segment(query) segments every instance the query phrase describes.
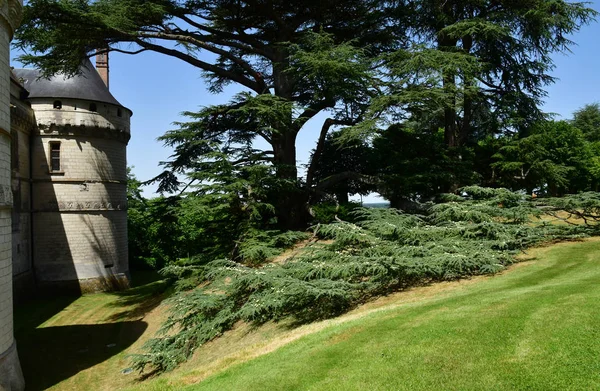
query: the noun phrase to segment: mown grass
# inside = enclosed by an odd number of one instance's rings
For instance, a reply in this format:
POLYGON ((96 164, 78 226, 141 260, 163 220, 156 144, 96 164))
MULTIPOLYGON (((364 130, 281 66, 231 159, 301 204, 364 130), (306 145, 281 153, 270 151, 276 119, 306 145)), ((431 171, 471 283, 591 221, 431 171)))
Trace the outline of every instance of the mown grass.
POLYGON ((288 390, 297 389, 330 390, 429 390, 433 389, 456 390, 525 390, 600 390, 600 240, 591 240, 586 242, 561 244, 529 252, 537 261, 527 263, 497 277, 479 278, 473 283, 454 283, 440 292, 347 322, 337 324, 293 342, 271 353, 231 367, 210 377, 198 384, 189 385, 185 378, 175 374, 179 381, 169 375, 143 385, 138 389, 237 390, 288 390))
POLYGON ((135 373, 123 374, 122 370, 130 365, 128 355, 140 351, 144 342, 153 336, 165 316, 163 305, 156 307, 163 297, 163 283, 150 283, 125 293, 84 296, 72 302, 59 302, 60 308, 48 308, 57 300, 36 302, 20 309, 17 318, 17 334, 22 363, 26 370, 29 389, 84 390, 288 390, 295 389, 346 390, 360 389, 379 390, 479 390, 483 389, 574 390, 600 390, 600 239, 581 241, 528 251, 527 260, 498 276, 440 283, 396 293, 364 305, 341 317, 294 328, 285 323, 269 323, 257 329, 242 323, 220 338, 199 348, 191 360, 172 372, 142 382, 135 373))
POLYGON ((18 307, 15 314, 15 331, 20 359, 23 369, 28 390, 58 389, 63 390, 113 390, 125 386, 129 379, 122 374, 122 370, 129 366, 128 352, 133 349, 139 349, 142 342, 155 332, 161 320, 150 321, 147 317, 160 304, 167 293, 167 282, 147 273, 134 276, 134 282, 139 281, 132 289, 122 292, 85 295, 79 298, 65 297, 39 298, 18 307))

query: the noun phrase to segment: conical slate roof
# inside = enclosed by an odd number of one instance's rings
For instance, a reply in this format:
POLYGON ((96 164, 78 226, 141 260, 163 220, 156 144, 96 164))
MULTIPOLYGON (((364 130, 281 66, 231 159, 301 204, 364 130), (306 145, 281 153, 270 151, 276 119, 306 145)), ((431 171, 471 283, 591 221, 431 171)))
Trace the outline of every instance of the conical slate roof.
POLYGON ((60 74, 54 76, 49 79, 41 78, 41 71, 34 69, 14 69, 13 71, 18 79, 23 81, 25 89, 29 92, 29 98, 68 98, 94 101, 116 105, 123 107, 112 95, 96 70, 89 60, 86 60, 81 68, 81 74, 68 78, 60 74))

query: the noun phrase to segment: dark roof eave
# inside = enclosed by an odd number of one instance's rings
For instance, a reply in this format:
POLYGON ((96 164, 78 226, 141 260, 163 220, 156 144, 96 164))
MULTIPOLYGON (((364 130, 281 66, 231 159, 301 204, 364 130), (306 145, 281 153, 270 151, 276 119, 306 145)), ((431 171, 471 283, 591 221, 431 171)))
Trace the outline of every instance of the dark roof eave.
POLYGON ((109 91, 104 82, 89 60, 81 66, 81 74, 75 76, 71 78, 66 78, 62 75, 55 75, 49 79, 40 77, 42 73, 38 70, 32 69, 12 69, 17 79, 23 79, 25 89, 29 91, 29 99, 43 98, 56 99, 78 99, 97 102, 105 104, 111 104, 126 109, 133 115, 132 110, 120 104, 109 91))

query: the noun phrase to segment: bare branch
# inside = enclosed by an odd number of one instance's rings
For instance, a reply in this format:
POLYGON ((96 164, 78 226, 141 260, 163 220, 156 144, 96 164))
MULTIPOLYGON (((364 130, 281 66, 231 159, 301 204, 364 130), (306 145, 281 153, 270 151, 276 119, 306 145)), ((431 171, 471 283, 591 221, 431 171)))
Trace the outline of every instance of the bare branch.
POLYGON ((121 49, 115 48, 110 48, 109 50, 99 51, 95 53, 97 54, 105 52, 117 52, 125 54, 129 54, 133 55, 138 54, 149 50, 145 48, 135 51, 129 51, 121 49))

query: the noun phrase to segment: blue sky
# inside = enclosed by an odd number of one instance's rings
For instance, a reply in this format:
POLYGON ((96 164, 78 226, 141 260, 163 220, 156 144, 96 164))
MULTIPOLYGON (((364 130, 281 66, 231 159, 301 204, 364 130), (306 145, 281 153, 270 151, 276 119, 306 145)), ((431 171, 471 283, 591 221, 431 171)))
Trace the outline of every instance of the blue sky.
MULTIPOLYGON (((194 111, 202 106, 226 102, 238 90, 233 86, 227 88, 222 94, 214 95, 208 92, 199 70, 178 60, 154 53, 142 53, 134 56, 112 53, 110 60, 110 84, 112 94, 124 105, 134 112, 131 125, 132 135, 128 148, 128 164, 134 167, 134 174, 141 180, 147 180, 160 173, 159 162, 168 159, 171 151, 156 140, 160 136, 167 130, 174 129, 173 122, 185 120, 180 113, 184 111, 194 111)), ((547 89, 549 94, 544 108, 548 112, 556 113, 563 118, 570 118, 572 112, 586 104, 600 101, 600 23, 596 23, 585 27, 571 38, 577 43, 569 55, 557 54, 554 57, 556 68, 552 73, 559 80, 547 89)), ((297 144, 299 164, 307 164, 309 154, 317 139, 320 126, 319 117, 306 126, 299 135, 297 144)), ((591 3, 592 8, 600 11, 600 0, 596 0, 591 3)), ((152 196, 154 189, 149 186, 144 192, 146 196, 152 196)), ((380 200, 375 196, 364 197, 366 202, 380 200)))

